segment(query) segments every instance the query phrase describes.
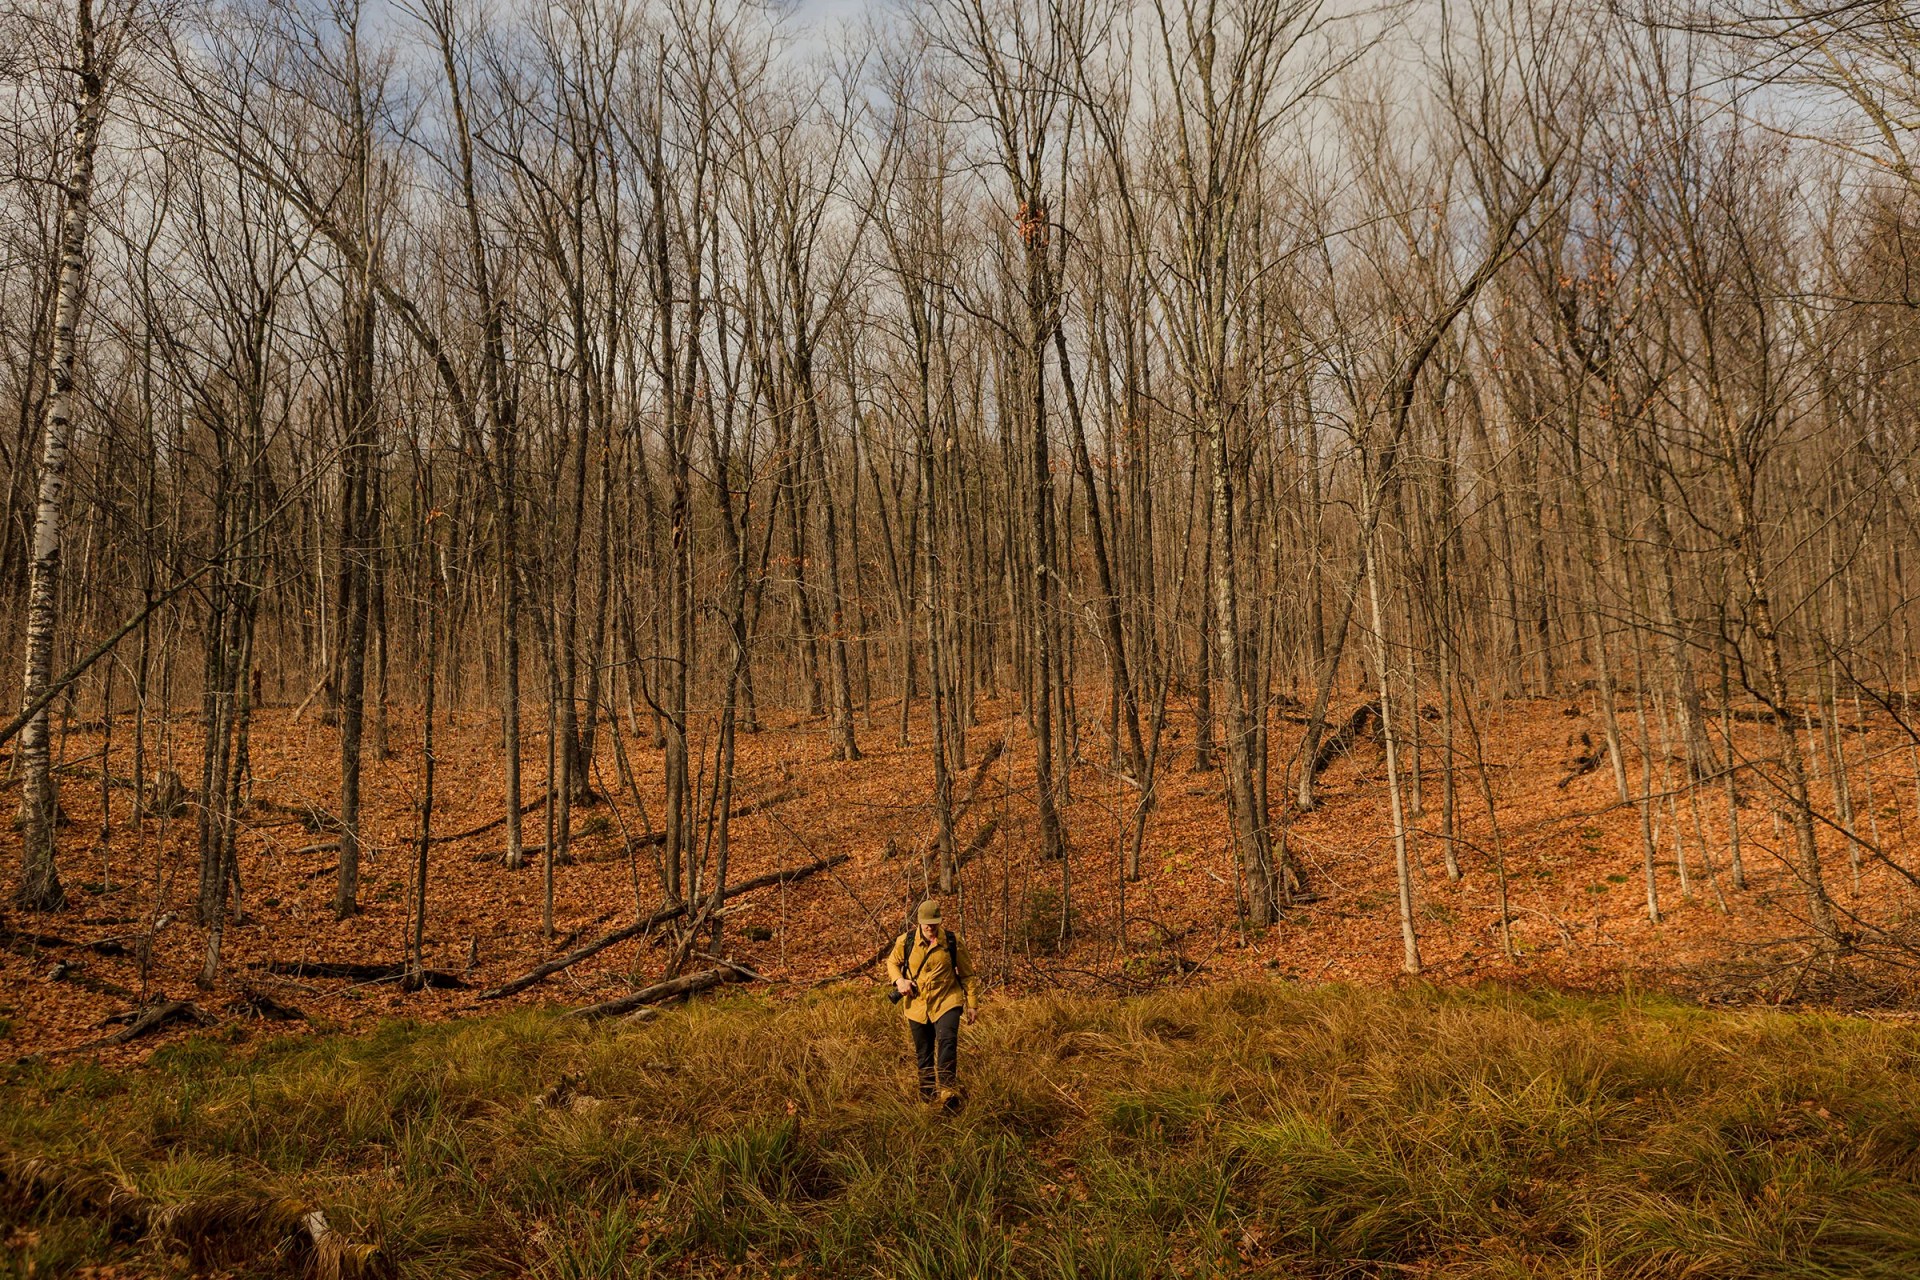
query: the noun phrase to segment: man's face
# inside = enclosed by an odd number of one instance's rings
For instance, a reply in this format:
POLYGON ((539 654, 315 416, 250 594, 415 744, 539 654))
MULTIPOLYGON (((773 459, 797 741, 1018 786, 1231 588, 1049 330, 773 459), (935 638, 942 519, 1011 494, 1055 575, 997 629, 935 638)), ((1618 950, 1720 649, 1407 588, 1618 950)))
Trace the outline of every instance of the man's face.
POLYGON ((940 926, 938 924, 921 924, 919 927, 922 938, 930 943, 938 940, 940 926))

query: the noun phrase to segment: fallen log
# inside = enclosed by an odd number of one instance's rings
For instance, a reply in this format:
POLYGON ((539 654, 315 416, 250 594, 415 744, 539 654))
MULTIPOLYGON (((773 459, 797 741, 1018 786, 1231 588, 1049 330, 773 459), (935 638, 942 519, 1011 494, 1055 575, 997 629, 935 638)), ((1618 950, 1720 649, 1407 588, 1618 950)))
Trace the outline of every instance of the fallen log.
MULTIPOLYGON (((625 940, 635 937, 686 914, 687 906, 681 903, 665 906, 648 916, 603 935, 567 954, 545 962, 517 978, 481 993, 478 999, 493 1000, 516 994, 546 978, 625 940)), ((793 882, 848 861, 850 855, 842 853, 819 859, 815 862, 753 878, 728 887, 722 894, 723 901, 755 890, 793 882)))
MULTIPOLYGON (((407 976, 408 970, 405 964, 374 964, 354 962, 305 961, 268 961, 252 967, 277 976, 330 978, 369 983, 398 980, 407 976)), ((466 985, 458 976, 443 971, 425 970, 423 985, 440 989, 464 989, 466 985)))
POLYGON ((28 931, 16 931, 0 926, 0 945, 21 955, 23 946, 29 951, 53 948, 72 948, 90 951, 103 956, 118 957, 127 955, 127 948, 120 939, 112 938, 86 941, 28 931))
POLYGON ((482 1000, 500 999, 518 993, 554 974, 621 942, 644 933, 685 913, 685 904, 671 904, 647 916, 601 936, 565 955, 545 962, 517 978, 481 993, 478 998, 482 1000))
POLYGON ((644 833, 638 836, 626 838, 619 850, 592 856, 578 856, 570 854, 568 858, 585 865, 594 865, 621 862, 631 859, 638 850, 665 844, 663 833, 644 833))
MULTIPOLYGON (((787 802, 805 793, 801 788, 788 788, 764 799, 735 807, 729 815, 734 818, 742 818, 787 802)), ((504 816, 461 832, 433 837, 433 844, 463 839, 481 834, 503 824, 506 820, 504 816)), ((636 849, 665 845, 665 832, 653 832, 634 837, 629 841, 631 848, 636 849)), ((476 855, 475 861, 505 861, 506 850, 476 855)), ((544 852, 547 845, 543 842, 539 844, 524 844, 522 850, 523 855, 532 855, 544 852)), ((527 812, 543 803, 543 799, 537 799, 522 806, 522 813, 527 812)))
POLYGON ((299 1021, 308 1019, 306 1013, 297 1007, 287 1005, 260 991, 247 987, 229 1003, 229 1011, 238 1015, 272 1021, 299 1021))
POLYGON ((314 804, 305 803, 299 812, 299 820, 309 832, 317 834, 323 832, 343 832, 345 823, 338 816, 314 804))
POLYGON ((765 888, 796 881, 847 862, 851 856, 844 852, 817 859, 811 863, 766 874, 729 886, 722 894, 723 901, 739 895, 765 888))
POLYGON ((66 982, 97 994, 135 1002, 140 998, 137 993, 121 985, 108 980, 96 977, 84 971, 82 967, 62 959, 47 976, 46 980, 52 982, 66 982))
MULTIPOLYGON (((507 815, 503 814, 473 827, 457 832, 433 836, 429 843, 436 844, 451 842, 469 838, 482 834, 506 823, 507 815)), ((523 803, 519 811, 524 815, 542 806, 545 802, 545 793, 523 803)))
POLYGON ((242 1241, 318 1280, 355 1280, 389 1271, 377 1245, 353 1243, 330 1226, 320 1208, 261 1190, 256 1193, 218 1191, 200 1196, 168 1200, 150 1198, 129 1184, 122 1173, 95 1165, 65 1164, 42 1157, 23 1159, 0 1159, 0 1187, 38 1206, 59 1205, 64 1213, 84 1212, 104 1220, 117 1234, 192 1249, 217 1241, 227 1249, 242 1241), (308 1256, 304 1260, 286 1258, 276 1245, 308 1256))
MULTIPOLYGON (((507 861, 509 850, 501 849, 473 855, 472 861, 478 863, 495 864, 513 869, 507 861)), ((548 846, 545 842, 535 844, 526 844, 522 846, 522 855, 525 860, 520 869, 525 869, 534 865, 537 858, 546 853, 548 846)), ((555 866, 573 866, 576 860, 570 851, 556 856, 555 866)))
POLYGON ((640 1007, 688 996, 726 983, 755 981, 761 976, 740 965, 724 964, 722 966, 662 981, 621 997, 570 1011, 566 1016, 591 1021, 627 1013, 640 1007))
POLYGON ((682 932, 678 943, 665 968, 665 973, 669 979, 680 976, 683 967, 701 930, 712 916, 716 905, 712 897, 707 897, 702 903, 700 909, 682 932))
POLYGON ((186 1021, 205 1026, 213 1020, 190 1001, 164 1001, 131 1013, 131 1020, 127 1026, 115 1034, 93 1042, 89 1047, 125 1044, 158 1030, 176 1021, 186 1021))
MULTIPOLYGON (((779 794, 764 801, 737 807, 729 812, 732 818, 742 818, 786 802, 804 793, 796 789, 779 794)), ((663 846, 666 840, 665 832, 651 832, 627 838, 621 856, 628 856, 640 849, 663 846)), ((474 855, 475 862, 506 864, 507 850, 498 850, 474 855)), ((529 857, 544 853, 548 845, 543 843, 523 845, 522 854, 529 857)), ((565 860, 555 865, 569 865, 576 859, 569 853, 565 860)))
MULTIPOLYGON (((1765 706, 1704 707, 1704 714, 1711 718, 1729 718, 1736 721, 1764 724, 1777 724, 1781 717, 1774 708, 1765 706)), ((1791 713, 1789 718, 1795 726, 1811 729, 1823 728, 1827 725, 1824 716, 1805 710, 1791 713)), ((1843 722, 1837 726, 1841 732, 1861 733, 1871 732, 1871 725, 1843 722)))
POLYGON ((999 760, 1005 750, 1005 739, 998 739, 986 750, 976 764, 966 788, 952 813, 952 820, 956 822, 966 814, 971 807, 992 766, 999 760))
POLYGON ((816 989, 840 982, 850 980, 876 965, 886 957, 897 939, 889 939, 865 960, 839 972, 817 980, 812 985, 816 989))
MULTIPOLYGON (((1778 723, 1780 717, 1776 711, 1769 707, 1737 707, 1705 708, 1705 714, 1715 717, 1722 717, 1744 722, 1768 724, 1778 723)), ((1793 716, 1793 723, 1809 723, 1814 727, 1824 727, 1821 717, 1809 717, 1793 716)))
POLYGON ((1579 753, 1567 763, 1567 773, 1556 783, 1556 789, 1565 790, 1574 780, 1595 772, 1608 757, 1609 747, 1603 738, 1596 743, 1588 732, 1581 732, 1575 743, 1580 749, 1579 753))
POLYGON ((739 805, 730 811, 730 818, 743 818, 784 804, 805 794, 804 789, 796 786, 785 788, 761 799, 739 805))
POLYGON ((1336 759, 1352 750, 1360 737, 1371 731, 1378 722, 1379 706, 1378 702, 1367 702, 1358 707, 1339 728, 1321 742, 1312 762, 1312 773, 1316 778, 1336 759))
MULTIPOLYGON (((958 798, 950 804, 948 819, 949 830, 956 830, 971 809, 992 767, 1004 753, 1006 740, 1002 738, 997 740, 983 753, 974 766, 968 781, 958 798)), ((979 852, 998 824, 996 819, 983 826, 984 836, 978 834, 966 850, 955 855, 955 871, 979 852)), ((930 864, 934 854, 935 834, 929 833, 919 847, 923 864, 930 864)), ((887 856, 893 856, 894 849, 890 839, 887 856)))
POLYGON ((960 870, 977 857, 982 854, 997 832, 1000 822, 999 817, 991 817, 980 826, 969 841, 966 847, 955 860, 955 871, 960 870))
POLYGON ((318 977, 362 981, 373 981, 400 971, 395 965, 352 962, 305 961, 276 961, 262 962, 258 967, 271 974, 298 977, 318 977))
POLYGON ((603 913, 590 921, 575 925, 567 933, 554 943, 555 948, 567 948, 573 946, 585 932, 588 928, 605 924, 607 920, 611 918, 611 913, 603 913))

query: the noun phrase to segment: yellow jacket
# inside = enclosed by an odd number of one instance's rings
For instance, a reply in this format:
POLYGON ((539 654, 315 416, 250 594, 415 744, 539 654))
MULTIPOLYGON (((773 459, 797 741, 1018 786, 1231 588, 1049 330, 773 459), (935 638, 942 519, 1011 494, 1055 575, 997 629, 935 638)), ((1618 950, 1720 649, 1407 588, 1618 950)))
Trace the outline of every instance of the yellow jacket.
POLYGON ((956 1008, 974 1006, 977 996, 977 983, 968 948, 962 939, 943 930, 940 937, 930 945, 916 931, 900 935, 888 955, 886 968, 890 983, 904 976, 916 984, 915 994, 899 1001, 903 1016, 911 1022, 930 1023, 956 1008), (911 938, 913 944, 910 966, 907 959, 907 945, 911 938), (955 946, 951 956, 947 944, 951 935, 955 946))

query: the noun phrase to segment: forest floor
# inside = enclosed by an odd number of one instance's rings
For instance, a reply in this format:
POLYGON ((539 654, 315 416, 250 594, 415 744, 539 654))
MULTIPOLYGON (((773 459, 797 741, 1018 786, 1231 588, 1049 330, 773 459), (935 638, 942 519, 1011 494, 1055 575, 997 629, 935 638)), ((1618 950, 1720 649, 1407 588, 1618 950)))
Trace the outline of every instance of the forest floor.
MULTIPOLYGON (((69 908, 40 917, 9 910, 0 965, 0 1055, 132 1061, 193 1029, 188 1022, 118 1045, 112 1019, 171 998, 242 1039, 264 1017, 298 1014, 312 1029, 358 1028, 395 1016, 434 1021, 502 1007, 477 994, 662 905, 655 847, 631 850, 628 838, 659 826, 661 752, 622 727, 642 805, 621 786, 603 722, 594 782, 607 801, 574 809, 571 864, 554 869, 555 938, 543 938, 541 857, 507 870, 501 825, 431 847, 426 963, 458 984, 409 994, 377 974, 334 979, 286 971, 295 964, 399 965, 409 926, 422 779, 419 719, 394 714, 384 754, 367 757, 360 915, 338 922, 330 909, 336 857, 322 816, 338 806, 337 729, 269 707, 254 721, 251 786, 238 849, 243 912, 227 929, 218 984, 196 991, 207 932, 192 921, 197 834, 191 806, 130 826, 133 721, 68 727, 58 732, 63 812, 59 857, 69 908), (114 821, 101 839, 103 794, 114 821)), ((1681 762, 1654 747, 1650 805, 1620 802, 1610 761, 1581 773, 1578 758, 1602 736, 1591 698, 1507 702, 1481 727, 1498 837, 1471 760, 1461 760, 1455 788, 1457 883, 1445 871, 1439 749, 1425 746, 1412 850, 1423 981, 1454 987, 1489 982, 1572 991, 1661 990, 1730 1004, 1812 1002, 1843 1008, 1909 1009, 1915 993, 1897 964, 1835 969, 1808 963, 1806 900, 1765 772, 1742 770, 1738 835, 1747 885, 1732 885, 1732 832, 1722 783, 1684 790, 1681 762), (1648 920, 1642 820, 1653 829, 1661 922, 1648 920), (1511 938, 1500 934, 1497 862, 1504 861, 1511 938)), ((1263 933, 1240 929, 1221 771, 1194 772, 1191 717, 1180 712, 1168 729, 1158 805, 1149 819, 1139 882, 1121 875, 1134 791, 1111 766, 1098 724, 1085 725, 1070 786, 1067 866, 1038 858, 1031 741, 1009 702, 980 704, 955 795, 973 792, 956 838, 979 853, 964 865, 950 911, 994 993, 1129 992, 1255 977, 1379 986, 1405 983, 1383 751, 1368 738, 1324 771, 1319 806, 1287 823, 1286 838, 1308 875, 1312 896, 1263 933), (1057 947, 1064 887, 1071 940, 1057 947)), ((849 859, 817 875, 729 900, 722 949, 790 995, 836 977, 877 982, 876 957, 926 890, 932 791, 924 709, 916 707, 910 744, 900 746, 898 704, 881 705, 860 725, 861 761, 833 762, 824 722, 787 723, 740 735, 730 882, 845 853, 849 859)), ((1841 728, 1858 844, 1833 823, 1819 833, 1841 926, 1868 951, 1910 930, 1915 894, 1900 866, 1920 863, 1920 790, 1912 741, 1891 715, 1867 707, 1841 728)), ((484 826, 504 810, 495 715, 473 708, 440 722, 434 828, 442 836, 484 826)), ((588 1005, 659 977, 674 949, 666 929, 611 947, 504 1003, 588 1005)), ((198 776, 197 718, 148 725, 145 769, 198 776)), ((1289 792, 1281 776, 1301 733, 1293 719, 1273 720, 1274 812, 1289 792)), ((1643 776, 1631 701, 1621 699, 1625 773, 1637 799, 1643 776)), ((547 744, 538 732, 526 736, 527 796, 541 795, 547 744)), ((1766 759, 1773 726, 1741 721, 1736 745, 1750 759, 1766 759)), ((1819 805, 1835 813, 1830 753, 1816 772, 1819 805)), ((546 840, 546 813, 537 806, 525 818, 529 848, 546 840)), ((6 831, 4 865, 17 876, 18 834, 6 831)))

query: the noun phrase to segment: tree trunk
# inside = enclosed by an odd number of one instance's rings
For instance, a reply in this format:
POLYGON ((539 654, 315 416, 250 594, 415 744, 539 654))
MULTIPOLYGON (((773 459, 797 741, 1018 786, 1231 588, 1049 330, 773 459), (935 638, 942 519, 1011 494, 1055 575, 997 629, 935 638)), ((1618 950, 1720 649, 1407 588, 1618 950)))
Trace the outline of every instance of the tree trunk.
POLYGON ((1391 697, 1392 662, 1386 637, 1376 548, 1371 538, 1366 549, 1366 572, 1375 651, 1375 662, 1380 702, 1381 735, 1386 757, 1400 924, 1403 943, 1403 971, 1411 976, 1421 972, 1406 819, 1403 803, 1397 736, 1393 728, 1395 711, 1391 697))
POLYGON ((1206 419, 1210 475, 1213 616, 1216 668, 1225 694, 1230 817, 1240 869, 1247 887, 1249 922, 1258 929, 1270 925, 1278 915, 1268 834, 1259 821, 1260 811, 1254 792, 1254 765, 1245 662, 1242 654, 1233 516, 1233 491, 1224 404, 1209 405, 1206 419))
POLYGON ((366 665, 370 593, 370 565, 376 514, 372 508, 371 473, 375 463, 373 380, 375 304, 370 284, 363 279, 354 285, 346 320, 347 348, 344 368, 347 441, 342 457, 344 504, 341 546, 344 609, 341 624, 343 662, 340 685, 341 833, 333 911, 342 920, 356 914, 359 865, 362 843, 360 820, 366 665))
MULTIPOLYGON (((89 228, 97 146, 107 103, 110 59, 102 57, 90 0, 76 0, 77 105, 60 232, 59 274, 45 408, 46 418, 31 548, 22 706, 32 706, 51 686, 62 539, 62 507, 73 422, 78 330, 85 299, 89 228)), ((47 911, 61 908, 66 898, 56 870, 55 837, 57 798, 51 765, 48 710, 43 706, 21 729, 18 753, 23 779, 22 799, 23 873, 16 900, 23 909, 47 911)))

